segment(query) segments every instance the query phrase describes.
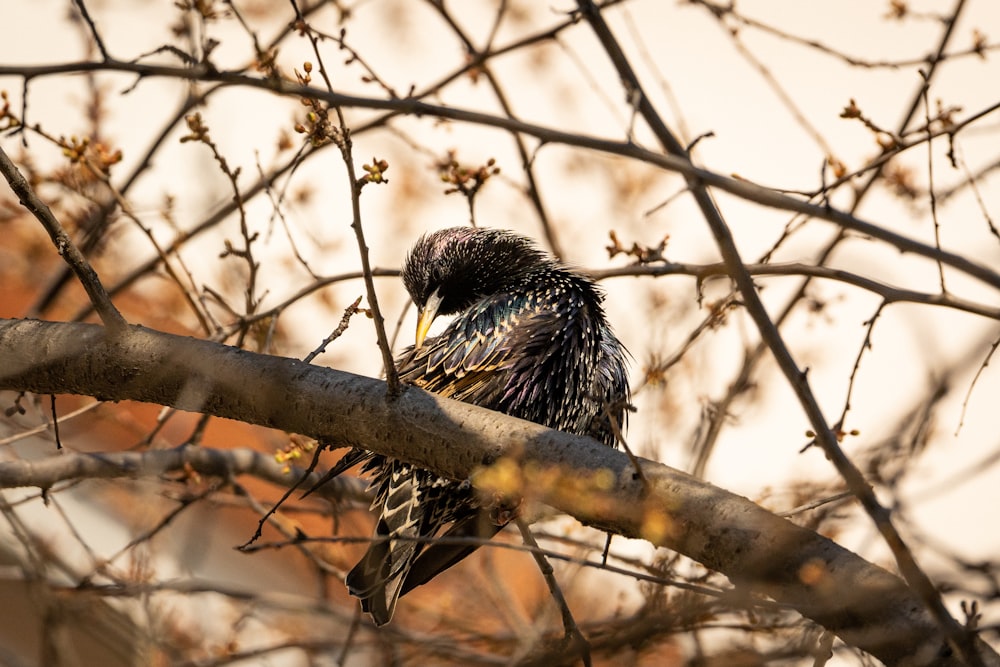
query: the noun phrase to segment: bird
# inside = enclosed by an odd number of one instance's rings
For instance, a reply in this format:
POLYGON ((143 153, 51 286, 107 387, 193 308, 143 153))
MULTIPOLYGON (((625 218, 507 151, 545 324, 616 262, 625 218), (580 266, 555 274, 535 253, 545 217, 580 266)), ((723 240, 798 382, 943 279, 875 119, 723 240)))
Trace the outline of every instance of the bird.
MULTIPOLYGON (((624 428, 629 397, 627 352, 609 326, 602 305, 604 292, 589 278, 554 259, 526 237, 500 228, 453 227, 422 235, 408 252, 400 275, 417 311, 415 342, 396 359, 397 372, 402 383, 574 434, 590 436, 608 446, 616 446, 616 429, 624 428), (431 326, 438 316, 454 316, 439 335, 429 336, 431 326)), ((378 627, 391 621, 399 597, 453 566, 502 529, 516 515, 516 507, 485 507, 467 480, 450 480, 405 462, 355 446, 336 463, 326 479, 361 463, 361 474, 371 473, 372 510, 378 513, 375 536, 366 553, 345 578, 349 592, 356 597, 378 627), (434 542, 439 537, 480 537, 476 540, 434 542)))

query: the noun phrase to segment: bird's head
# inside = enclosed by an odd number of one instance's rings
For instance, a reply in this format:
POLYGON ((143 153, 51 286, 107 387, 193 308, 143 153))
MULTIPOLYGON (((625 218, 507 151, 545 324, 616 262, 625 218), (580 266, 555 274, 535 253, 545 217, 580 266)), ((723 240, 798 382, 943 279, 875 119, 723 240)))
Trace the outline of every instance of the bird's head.
POLYGON ((483 298, 506 291, 520 282, 525 275, 552 262, 529 239, 505 230, 457 227, 438 231, 422 236, 408 253, 402 273, 404 283, 418 310, 418 320, 416 332, 416 348, 420 347, 437 315, 449 315, 461 312, 483 298))

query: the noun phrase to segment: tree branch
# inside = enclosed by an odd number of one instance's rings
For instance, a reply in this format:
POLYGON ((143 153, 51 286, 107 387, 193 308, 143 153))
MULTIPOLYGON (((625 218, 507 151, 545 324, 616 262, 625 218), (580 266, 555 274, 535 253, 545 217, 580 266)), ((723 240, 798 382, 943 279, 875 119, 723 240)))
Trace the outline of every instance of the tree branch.
MULTIPOLYGON (((384 99, 335 93, 281 79, 257 77, 234 71, 220 71, 206 64, 184 67, 109 60, 100 62, 89 61, 33 66, 16 66, 0 65, 0 76, 18 76, 29 80, 38 77, 102 71, 132 73, 141 78, 160 77, 218 83, 267 91, 284 96, 314 98, 339 107, 383 110, 417 117, 426 116, 453 120, 498 128, 535 137, 545 143, 566 145, 635 159, 730 193, 747 201, 828 221, 842 227, 885 242, 904 252, 913 253, 954 268, 996 288, 1000 288, 1000 274, 988 267, 955 253, 939 249, 824 204, 815 204, 745 180, 726 176, 694 165, 687 158, 647 149, 631 142, 621 142, 542 126, 507 117, 424 102, 414 98, 394 98, 384 99)), ((1000 110, 999 102, 956 123, 954 127, 934 133, 933 137, 954 135, 969 122, 1000 110)), ((924 134, 920 140, 900 147, 892 156, 927 141, 924 134)))
MULTIPOLYGON (((1000 321, 1000 308, 957 297, 949 293, 939 293, 923 292, 895 286, 888 283, 841 269, 798 262, 781 263, 744 264, 745 271, 754 276, 804 276, 824 279, 859 288, 880 296, 886 304, 904 302, 943 307, 965 312, 1000 321)), ((719 262, 699 264, 666 261, 652 263, 635 263, 620 267, 586 270, 587 274, 598 280, 620 277, 630 277, 678 275, 691 276, 701 281, 711 277, 729 277, 729 272, 725 263, 719 262)))
MULTIPOLYGON (((115 337, 97 325, 0 320, 0 389, 89 395, 111 400, 146 401, 286 430, 348 445, 355 444, 423 466, 453 479, 469 479, 481 488, 489 479, 489 465, 507 457, 519 461, 521 487, 502 490, 526 495, 568 513, 588 525, 678 551, 756 592, 791 606, 852 644, 890 665, 960 665, 958 659, 947 655, 944 634, 915 594, 900 579, 822 536, 774 515, 747 500, 655 462, 640 459, 648 493, 625 454, 584 437, 570 435, 409 387, 394 401, 387 401, 384 382, 288 359, 252 353, 219 344, 131 327, 115 337)), ((52 478, 12 478, 25 462, 0 462, 0 479, 29 486, 52 478)), ((1000 658, 979 641, 977 650, 985 663, 1000 666, 1000 658)))
POLYGON ((114 331, 126 327, 126 321, 114 305, 109 295, 101 283, 96 272, 70 238, 49 208, 34 192, 27 181, 2 148, 0 148, 0 171, 23 206, 36 217, 49 235, 59 254, 71 268, 86 291, 91 302, 104 324, 114 331))
MULTIPOLYGON (((172 449, 137 452, 89 453, 66 452, 46 459, 3 461, 0 465, 0 488, 9 488, 31 486, 47 490, 60 482, 81 479, 105 479, 155 477, 188 469, 204 475, 223 477, 250 475, 283 487, 291 486, 303 476, 304 470, 297 467, 287 467, 276 462, 274 456, 248 449, 221 450, 195 446, 189 446, 172 449)), ((356 478, 342 477, 323 485, 313 494, 338 501, 347 499, 366 504, 371 500, 365 490, 366 484, 356 478)), ((303 486, 318 483, 320 474, 312 473, 304 481, 303 486)))
MULTIPOLYGON (((728 224, 723 218, 707 188, 707 184, 698 178, 688 176, 687 181, 692 194, 715 240, 732 280, 742 296, 745 306, 816 433, 815 440, 873 521, 892 553, 902 574, 946 635, 951 649, 958 653, 962 663, 975 667, 983 663, 979 657, 973 634, 954 619, 945 606, 939 591, 919 565, 893 523, 890 511, 881 504, 864 476, 842 449, 809 384, 805 371, 801 371, 781 336, 778 327, 764 307, 751 276, 747 270, 728 224)), ((580 10, 604 48, 620 77, 627 94, 634 99, 636 108, 667 152, 688 159, 687 152, 663 121, 645 93, 625 54, 596 5, 591 0, 576 0, 580 10)))

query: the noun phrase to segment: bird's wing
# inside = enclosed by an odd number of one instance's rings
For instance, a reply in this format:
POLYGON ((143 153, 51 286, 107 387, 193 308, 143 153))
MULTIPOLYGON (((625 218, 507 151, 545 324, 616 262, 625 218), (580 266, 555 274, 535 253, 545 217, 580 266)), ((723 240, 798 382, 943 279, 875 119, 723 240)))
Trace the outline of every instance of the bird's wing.
MULTIPOLYGON (((404 351, 396 364, 401 380, 431 392, 548 425, 593 435, 611 444, 614 440, 603 414, 593 417, 605 425, 579 424, 578 412, 569 419, 551 405, 556 396, 571 404, 580 399, 600 403, 617 399, 628 389, 624 382, 624 367, 613 338, 601 342, 597 363, 582 364, 594 370, 584 381, 601 383, 599 395, 589 396, 586 387, 576 399, 566 395, 566 383, 582 377, 567 365, 565 341, 559 334, 566 332, 568 314, 502 296, 482 302, 454 320, 440 335, 426 339, 420 349, 404 351)), ((425 583, 473 552, 482 540, 497 534, 513 513, 484 506, 466 486, 458 482, 443 479, 412 468, 417 493, 396 493, 396 483, 387 479, 377 488, 386 505, 376 533, 385 539, 373 546, 347 579, 353 594, 363 599, 363 607, 377 622, 390 617, 397 597, 425 583), (413 543, 395 539, 417 526, 417 537, 477 538, 464 543, 448 542, 413 543)), ((581 332, 571 332, 570 340, 581 332)))
POLYGON ((481 304, 457 319, 440 335, 426 340, 421 348, 405 352, 397 365, 402 380, 443 396, 497 410, 498 402, 508 383, 516 356, 523 346, 526 319, 514 309, 511 300, 502 296, 481 304))

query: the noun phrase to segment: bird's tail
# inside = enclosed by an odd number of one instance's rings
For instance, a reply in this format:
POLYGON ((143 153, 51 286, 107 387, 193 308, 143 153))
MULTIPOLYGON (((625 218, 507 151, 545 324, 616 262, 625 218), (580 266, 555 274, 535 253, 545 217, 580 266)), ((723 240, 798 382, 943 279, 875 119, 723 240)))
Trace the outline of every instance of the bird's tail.
POLYGON ((402 582, 400 594, 405 594, 414 588, 426 583, 445 570, 455 565, 492 538, 504 527, 503 523, 498 523, 490 511, 482 510, 453 524, 441 537, 441 541, 433 543, 421 551, 414 560, 402 582), (449 538, 469 538, 469 542, 464 542, 460 539, 449 543, 449 538))
POLYGON ((360 599, 364 611, 370 613, 376 625, 381 626, 390 621, 405 578, 422 546, 420 539, 424 512, 420 502, 418 482, 411 468, 400 466, 393 470, 385 490, 385 500, 375 533, 375 540, 364 556, 346 577, 346 583, 351 594, 360 599))
POLYGON ((398 598, 459 562, 499 532, 516 513, 516 506, 498 505, 494 507, 473 509, 467 488, 455 489, 455 483, 439 478, 428 478, 425 472, 394 460, 383 472, 374 505, 381 508, 373 542, 363 557, 347 576, 346 583, 351 594, 360 599, 364 611, 370 614, 375 624, 380 626, 390 622, 398 598), (449 523, 448 530, 440 534, 449 523))
POLYGON ((412 538, 421 537, 415 532, 392 532, 384 520, 380 520, 376 529, 376 540, 345 579, 351 594, 360 599, 363 611, 368 612, 378 627, 391 621, 398 598, 418 586, 425 584, 443 571, 458 563, 503 529, 484 511, 453 524, 441 537, 444 541, 425 547, 423 543, 412 538), (471 538, 471 542, 449 541, 448 538, 471 538))

